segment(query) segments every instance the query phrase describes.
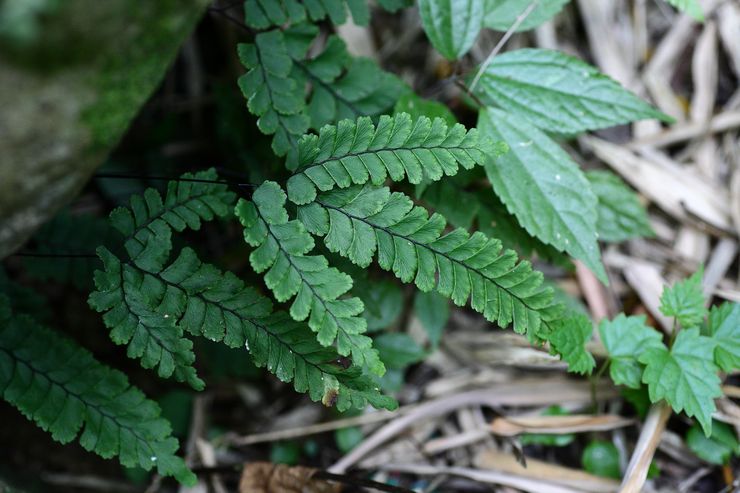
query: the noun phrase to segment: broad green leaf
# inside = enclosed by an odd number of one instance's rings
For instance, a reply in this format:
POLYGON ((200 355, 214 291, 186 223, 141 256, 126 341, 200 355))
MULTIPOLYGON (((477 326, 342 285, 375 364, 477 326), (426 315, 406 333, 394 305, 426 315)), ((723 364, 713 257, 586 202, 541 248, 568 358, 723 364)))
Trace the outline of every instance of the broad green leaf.
POLYGON ((548 338, 552 348, 562 359, 568 363, 568 370, 575 373, 586 374, 591 372, 595 364, 593 356, 586 350, 585 345, 591 338, 593 328, 590 319, 584 315, 577 315, 565 318, 561 317, 551 322, 551 332, 548 338))
POLYGON ((718 369, 713 362, 714 343, 711 339, 700 335, 698 328, 680 330, 670 351, 665 346, 650 348, 642 353, 638 359, 640 363, 646 365, 642 381, 648 385, 650 399, 654 404, 664 398, 677 413, 683 411, 690 417, 695 417, 701 425, 705 435, 709 436, 712 428, 711 415, 716 409, 714 399, 722 395, 720 380, 717 375, 718 369))
POLYGON ((712 464, 721 465, 728 463, 730 457, 740 454, 740 444, 733 429, 725 423, 713 420, 711 436, 707 437, 698 425, 693 425, 686 434, 686 444, 698 457, 712 464))
POLYGON ((446 122, 448 126, 452 126, 458 123, 456 118, 447 105, 441 103, 437 101, 424 99, 412 92, 410 92, 398 99, 394 107, 393 114, 407 113, 415 120, 422 116, 432 119, 437 118, 441 118, 446 122))
POLYGON ((606 273, 600 259, 600 254, 596 238, 596 223, 597 199, 591 190, 589 183, 579 168, 566 153, 544 133, 533 126, 525 119, 494 108, 486 108, 480 112, 478 123, 479 130, 485 135, 508 144, 509 152, 486 163, 485 168, 494 190, 511 213, 515 215, 527 232, 543 242, 580 260, 595 273, 602 282, 607 283, 606 273))
POLYGON ((433 46, 444 56, 450 60, 457 60, 467 53, 475 41, 481 28, 484 12, 484 6, 485 0, 418 0, 419 11, 424 29, 433 46))
POLYGON ((468 131, 460 124, 449 127, 440 117, 433 120, 423 116, 414 121, 408 114, 402 113, 392 117, 383 114, 375 126, 369 117, 362 117, 354 121, 342 120, 335 126, 324 126, 318 135, 304 135, 299 144, 299 167, 286 183, 289 199, 296 204, 308 204, 315 199, 317 190, 324 191, 369 182, 378 185, 383 184, 388 178, 396 182, 407 178, 410 183, 417 184, 423 180, 438 181, 444 176, 452 176, 458 172, 459 166, 469 169, 506 150, 505 144, 492 144, 487 138, 481 138, 475 129, 468 131))
POLYGON ((364 437, 361 427, 353 426, 339 429, 334 432, 334 436, 337 446, 341 453, 345 454, 349 452, 361 442, 364 437))
POLYGON ((641 205, 637 196, 618 176, 612 173, 603 171, 588 171, 586 176, 591 184, 592 189, 598 198, 598 209, 597 230, 600 240, 608 242, 620 242, 632 238, 644 236, 649 237, 655 234, 649 222, 645 208, 641 205))
POLYGON ((364 282, 359 282, 355 278, 355 284, 352 292, 359 297, 365 305, 365 309, 362 315, 367 321, 367 326, 368 332, 388 329, 398 318, 403 310, 404 300, 403 292, 397 283, 387 281, 367 280, 364 282))
POLYGON ((27 315, 12 315, 8 299, 0 294, 0 395, 60 443, 68 443, 77 437, 82 447, 105 458, 117 457, 123 466, 149 469, 156 468, 159 474, 175 477, 184 484, 194 485, 197 478, 177 455, 178 441, 172 437, 170 424, 160 416, 160 408, 154 401, 147 399, 139 389, 130 385, 125 374, 110 368, 95 360, 89 352, 56 332, 40 325, 27 315))
MULTIPOLYGON (((563 434, 529 433, 527 434, 522 434, 519 439, 522 445, 539 445, 561 447, 571 444, 575 439, 575 435, 569 433, 563 434)), ((552 405, 545 409, 541 414, 543 416, 564 416, 570 414, 559 405, 552 405)))
POLYGON ((416 363, 424 359, 427 354, 410 336, 404 333, 393 332, 382 334, 374 339, 374 344, 380 354, 381 360, 385 363, 388 368, 399 369, 403 369, 409 365, 416 363))
POLYGON ((669 3, 675 7, 679 10, 689 15, 695 19, 699 21, 703 21, 704 17, 703 12, 698 0, 665 0, 669 3))
POLYGON ((579 59, 556 51, 537 49, 521 49, 497 55, 481 77, 476 91, 486 103, 494 104, 517 116, 523 117, 544 130, 551 132, 569 134, 609 127, 641 119, 656 118, 667 122, 672 120, 624 88, 618 83, 579 59))
POLYGON ((684 328, 697 327, 702 323, 707 314, 707 310, 705 306, 705 298, 702 289, 703 268, 701 268, 687 279, 679 282, 670 287, 666 287, 663 292, 660 299, 660 311, 666 316, 671 317, 675 317, 677 322, 684 328))
POLYGON ((721 305, 713 307, 709 313, 708 322, 705 333, 709 337, 715 342, 714 359, 716 364, 725 372, 730 372, 736 369, 740 368, 740 304, 736 303, 726 302, 721 305))
POLYGON ((617 479, 621 479, 621 474, 619 462, 619 452, 615 445, 611 442, 600 440, 593 440, 587 445, 583 451, 581 459, 582 464, 585 470, 590 473, 599 476, 617 479))
POLYGON ((615 384, 621 384, 636 389, 640 388, 643 371, 643 367, 638 360, 639 356, 648 349, 663 347, 662 335, 654 329, 645 324, 646 319, 645 315, 628 317, 621 314, 611 321, 605 319, 598 325, 602 341, 609 355, 610 375, 615 384))
MULTIPOLYGON (((484 22, 484 26, 496 30, 504 32, 509 30, 516 21, 518 17, 524 13, 534 1, 532 0, 486 0, 486 6, 484 22)), ((570 0, 538 0, 537 4, 519 25, 516 30, 517 32, 529 30, 540 25, 559 13, 570 0)))
POLYGON ((420 292, 416 294, 414 302, 414 310, 422 325, 426 332, 433 347, 437 347, 441 339, 444 329, 447 324, 449 317, 449 301, 437 292, 420 292))

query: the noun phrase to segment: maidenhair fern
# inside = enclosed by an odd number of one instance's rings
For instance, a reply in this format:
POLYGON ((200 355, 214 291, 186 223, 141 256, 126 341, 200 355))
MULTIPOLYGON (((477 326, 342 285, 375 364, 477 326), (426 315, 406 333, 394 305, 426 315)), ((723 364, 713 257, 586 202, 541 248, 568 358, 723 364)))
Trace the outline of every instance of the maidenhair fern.
MULTIPOLYGON (((415 306, 435 348, 448 313, 445 298, 471 307, 501 328, 511 327, 567 362, 570 371, 589 374, 596 362, 586 348, 593 326, 587 316, 556 301, 542 274, 513 250, 567 266, 574 256, 606 281, 599 251, 598 232, 609 242, 652 233, 644 210, 633 193, 614 175, 584 172, 549 134, 569 134, 664 115, 591 67, 565 54, 541 50, 504 51, 476 69, 466 60, 456 66, 469 73, 453 76, 479 107, 478 128, 466 129, 443 104, 419 99, 398 77, 382 70, 375 61, 354 57, 328 23, 369 22, 370 8, 364 0, 248 0, 244 2, 246 43, 238 45, 239 59, 248 71, 237 80, 258 129, 272 138, 272 149, 288 169, 269 176, 267 166, 252 174, 269 178, 258 184, 233 183, 208 170, 171 179, 164 195, 152 188, 111 212, 108 226, 97 223, 76 236, 70 220, 62 215, 56 232, 68 247, 83 248, 95 240, 97 257, 78 251, 86 266, 54 267, 50 261, 31 273, 61 281, 97 266, 88 305, 100 314, 112 340, 143 366, 200 391, 207 383, 196 373, 195 337, 243 350, 244 356, 313 400, 343 410, 368 406, 395 409, 396 401, 380 392, 380 376, 417 362, 428 353, 403 333, 377 333, 397 318, 403 299, 399 287, 356 275, 373 262, 418 289, 415 306), (200 259, 192 247, 174 248, 172 235, 216 219, 235 225, 238 218, 245 241, 232 244, 258 275, 254 286, 200 259), (403 95, 397 115, 388 114, 403 95)), ((64 444, 78 436, 83 447, 105 457, 118 456, 123 465, 153 469, 191 485, 195 478, 176 454, 178 446, 158 408, 118 372, 96 361, 89 352, 37 322, 50 318, 36 294, 16 285, 0 270, 0 391, 5 399, 64 444)), ((699 275, 665 292, 660 309, 680 327, 668 343, 641 318, 620 316, 599 327, 614 382, 636 389, 646 384, 652 402, 664 401, 696 418, 708 435, 719 389, 718 370, 734 371, 740 363, 738 305, 726 304, 706 312, 699 275)), ((451 60, 465 56, 482 27, 530 29, 555 14, 568 0, 542 6, 519 0, 420 0, 421 24, 435 47, 451 60)), ((46 230, 34 240, 39 255, 54 248, 46 230)), ((409 0, 378 0, 390 12, 409 5, 409 0)))

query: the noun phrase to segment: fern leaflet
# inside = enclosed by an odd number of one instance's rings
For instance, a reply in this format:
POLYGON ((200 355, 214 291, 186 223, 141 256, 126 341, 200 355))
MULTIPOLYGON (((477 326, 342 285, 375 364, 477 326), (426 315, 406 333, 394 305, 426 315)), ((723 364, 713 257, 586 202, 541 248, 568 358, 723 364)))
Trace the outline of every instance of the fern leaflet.
POLYGON ((470 235, 462 228, 443 235, 447 223, 442 216, 435 213, 430 217, 424 208, 414 205, 410 198, 400 193, 367 185, 324 193, 313 203, 299 208, 299 218, 312 233, 323 236, 329 250, 337 252, 363 268, 369 265, 376 254, 381 268, 391 271, 404 282, 414 282, 419 289, 425 292, 435 289, 458 305, 463 305, 470 299, 471 306, 487 318, 503 327, 513 324, 514 330, 520 333, 526 332, 531 340, 540 340, 547 332, 543 327, 553 315, 552 292, 542 286, 543 274, 532 270, 528 261, 517 262, 517 255, 511 250, 502 251, 500 240, 486 238, 480 231, 470 235))
POLYGON ((192 365, 195 359, 192 349, 192 341, 184 337, 182 328, 176 325, 176 318, 167 313, 158 313, 147 303, 146 292, 148 288, 142 281, 123 268, 119 259, 104 247, 100 247, 97 252, 104 265, 104 270, 95 272, 95 283, 98 290, 91 293, 88 300, 91 307, 99 312, 104 313, 103 320, 106 326, 111 329, 111 338, 117 345, 127 344, 127 355, 131 358, 140 358, 143 368, 158 367, 158 375, 164 379, 174 375, 177 381, 186 382, 195 389, 200 390, 205 387, 203 381, 198 377, 192 365))
POLYGON ((213 168, 193 174, 183 174, 179 181, 174 180, 169 182, 164 202, 158 191, 152 188, 146 190, 141 198, 138 194, 131 197, 130 208, 120 207, 113 210, 110 215, 111 224, 125 236, 124 245, 131 259, 145 268, 162 264, 171 250, 171 230, 181 231, 188 227, 198 231, 203 220, 208 221, 217 217, 224 217, 230 213, 235 196, 225 185, 217 182, 217 176, 213 168))
POLYGON ((125 467, 141 467, 148 470, 155 466, 160 474, 174 477, 185 484, 195 485, 196 477, 175 454, 178 448, 178 441, 170 435, 171 431, 169 423, 161 417, 158 405, 145 397, 141 391, 130 385, 125 375, 96 361, 88 351, 35 322, 31 317, 21 314, 12 314, 6 297, 0 295, 0 395, 60 442, 66 444, 79 435, 80 444, 87 450, 106 458, 117 456, 125 467))
POLYGON ((253 361, 259 367, 265 366, 283 382, 293 381, 296 392, 308 392, 313 400, 329 405, 335 403, 341 411, 353 406, 361 409, 369 403, 376 407, 394 408, 394 400, 380 394, 371 381, 361 374, 361 369, 356 367, 344 368, 339 363, 341 356, 331 349, 320 346, 305 323, 296 322, 283 313, 272 313, 271 302, 228 271, 224 273, 212 265, 202 263, 191 248, 185 248, 173 262, 151 273, 131 263, 121 265, 126 280, 135 286, 146 286, 142 293, 148 306, 160 314, 164 313, 176 320, 178 326, 193 335, 205 337, 213 341, 222 341, 232 348, 245 348, 251 353, 253 361))
POLYGON ((244 227, 244 235, 246 242, 256 248, 250 255, 250 262, 254 270, 259 273, 265 272, 265 282, 280 303, 295 298, 290 309, 290 315, 296 320, 308 319, 308 326, 317 333, 317 340, 324 346, 332 345, 336 339, 338 352, 342 355, 351 355, 357 366, 367 365, 374 374, 382 375, 385 369, 372 345, 372 340, 363 334, 366 329, 366 322, 360 315, 365 307, 358 297, 340 298, 352 287, 352 279, 335 268, 330 268, 325 257, 318 255, 311 256, 305 255, 314 248, 314 241, 300 221, 289 220, 285 207, 286 195, 276 182, 266 181, 253 193, 252 202, 241 199, 236 208, 236 214, 244 227))
POLYGON ((440 118, 419 117, 414 123, 408 114, 402 113, 392 116, 383 115, 376 127, 368 117, 361 117, 355 122, 348 120, 340 121, 337 126, 324 126, 318 136, 306 135, 300 140, 298 159, 299 168, 288 180, 287 186, 289 199, 297 204, 306 204, 315 199, 317 190, 328 191, 335 187, 346 188, 353 184, 363 184, 369 181, 376 185, 381 184, 389 177, 396 182, 407 176, 409 183, 418 184, 425 178, 432 181, 456 174, 460 165, 469 170, 476 164, 482 164, 491 156, 505 151, 506 147, 502 145, 493 145, 486 139, 479 136, 476 128, 468 131, 459 123, 448 129, 446 122, 440 118))
POLYGON ((305 0, 301 3, 297 0, 246 0, 244 4, 245 12, 245 21, 248 26, 259 29, 282 25, 288 22, 293 24, 305 20, 307 16, 313 21, 320 21, 328 16, 333 24, 344 24, 347 19, 347 7, 352 15, 354 23, 360 25, 367 25, 369 21, 369 10, 366 0, 305 0))

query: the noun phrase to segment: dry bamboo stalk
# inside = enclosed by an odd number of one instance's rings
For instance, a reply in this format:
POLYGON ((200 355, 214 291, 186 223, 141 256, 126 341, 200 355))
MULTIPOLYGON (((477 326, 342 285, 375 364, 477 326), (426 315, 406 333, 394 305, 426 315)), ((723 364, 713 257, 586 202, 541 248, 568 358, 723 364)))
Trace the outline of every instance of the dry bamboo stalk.
POLYGON ((639 493, 642 489, 647 477, 648 470, 656 449, 660 440, 661 435, 671 414, 671 409, 664 401, 651 406, 626 472, 620 489, 620 493, 639 493))

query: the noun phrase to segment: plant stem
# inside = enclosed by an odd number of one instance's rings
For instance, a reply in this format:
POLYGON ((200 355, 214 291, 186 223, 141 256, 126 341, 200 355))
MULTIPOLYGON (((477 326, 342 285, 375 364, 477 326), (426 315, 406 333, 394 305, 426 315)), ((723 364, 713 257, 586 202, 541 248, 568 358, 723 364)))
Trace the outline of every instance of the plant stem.
POLYGON ((602 364, 595 375, 594 375, 589 378, 590 382, 590 386, 592 406, 593 413, 596 414, 598 409, 598 405, 596 397, 596 386, 598 382, 605 372, 609 365, 609 359, 606 359, 602 364))

